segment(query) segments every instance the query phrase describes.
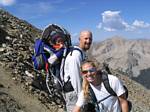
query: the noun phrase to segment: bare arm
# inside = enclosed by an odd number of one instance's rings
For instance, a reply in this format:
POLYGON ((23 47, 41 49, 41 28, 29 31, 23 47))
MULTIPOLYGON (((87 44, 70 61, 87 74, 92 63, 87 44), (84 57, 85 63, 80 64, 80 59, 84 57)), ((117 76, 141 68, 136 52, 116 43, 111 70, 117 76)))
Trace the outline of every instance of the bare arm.
POLYGON ((80 108, 81 109, 79 106, 75 106, 73 110, 73 112, 80 112, 80 108))
POLYGON ((127 101, 125 98, 125 94, 123 94, 117 98, 119 98, 119 100, 122 112, 129 112, 128 106, 128 102, 127 101))

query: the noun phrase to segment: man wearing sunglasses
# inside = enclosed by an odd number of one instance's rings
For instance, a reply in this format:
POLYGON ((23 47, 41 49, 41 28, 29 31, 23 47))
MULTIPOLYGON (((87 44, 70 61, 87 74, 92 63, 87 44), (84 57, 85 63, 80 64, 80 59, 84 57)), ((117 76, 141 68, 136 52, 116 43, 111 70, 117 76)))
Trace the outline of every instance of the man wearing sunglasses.
POLYGON ((90 47, 92 43, 92 33, 90 31, 84 30, 86 31, 81 31, 79 39, 79 45, 77 46, 73 46, 76 48, 80 49, 81 52, 78 51, 80 50, 74 50, 67 55, 64 67, 64 71, 65 75, 64 76, 65 82, 67 81, 71 81, 71 84, 73 88, 73 90, 66 93, 66 104, 67 112, 72 112, 73 108, 74 107, 78 97, 78 95, 80 92, 82 88, 81 85, 82 87, 82 78, 80 72, 80 68, 81 62, 85 59, 86 55, 87 54, 85 54, 87 50, 89 50, 90 47))

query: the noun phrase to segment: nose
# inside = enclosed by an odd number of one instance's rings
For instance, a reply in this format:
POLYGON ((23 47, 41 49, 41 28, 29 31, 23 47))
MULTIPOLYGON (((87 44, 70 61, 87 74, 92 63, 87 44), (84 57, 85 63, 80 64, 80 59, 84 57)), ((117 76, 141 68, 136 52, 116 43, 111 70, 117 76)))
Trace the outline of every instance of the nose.
POLYGON ((91 44, 92 43, 92 39, 90 37, 88 40, 87 38, 87 43, 91 44))

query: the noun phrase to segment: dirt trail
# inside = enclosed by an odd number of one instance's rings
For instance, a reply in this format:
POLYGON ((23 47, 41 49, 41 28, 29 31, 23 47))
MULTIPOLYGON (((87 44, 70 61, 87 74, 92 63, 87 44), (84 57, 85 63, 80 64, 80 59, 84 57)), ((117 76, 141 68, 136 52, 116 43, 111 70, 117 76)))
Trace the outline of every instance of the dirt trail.
POLYGON ((0 65, 0 86, 1 84, 0 90, 1 92, 5 92, 6 93, 13 98, 16 102, 18 104, 21 106, 21 110, 23 110, 23 112, 58 112, 58 110, 57 110, 52 106, 53 107, 49 109, 37 99, 38 98, 30 94, 21 87, 21 85, 19 85, 15 84, 15 83, 12 78, 10 73, 5 71, 0 65))

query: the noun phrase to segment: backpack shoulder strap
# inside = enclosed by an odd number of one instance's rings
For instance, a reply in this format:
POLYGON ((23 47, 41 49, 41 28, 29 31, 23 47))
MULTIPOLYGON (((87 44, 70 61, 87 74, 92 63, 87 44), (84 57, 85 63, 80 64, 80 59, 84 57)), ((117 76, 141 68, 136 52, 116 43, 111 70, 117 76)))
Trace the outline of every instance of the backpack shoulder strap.
POLYGON ((100 110, 97 102, 97 99, 93 90, 89 84, 89 86, 90 96, 92 101, 97 107, 98 110, 100 110))
POLYGON ((73 51, 76 50, 80 52, 83 62, 84 60, 84 56, 82 50, 76 47, 71 47, 70 50, 70 55, 72 56, 73 51))
POLYGON ((89 88, 89 89, 91 97, 93 102, 97 102, 97 100, 94 92, 92 88, 91 87, 90 85, 89 88))
POLYGON ((89 86, 90 96, 92 101, 96 106, 96 107, 100 112, 99 103, 110 97, 112 95, 109 95, 106 97, 98 101, 92 88, 90 87, 92 86, 89 86))
POLYGON ((39 55, 42 51, 42 47, 40 46, 43 46, 43 43, 41 39, 36 39, 35 42, 34 46, 34 50, 35 56, 39 55))
POLYGON ((102 74, 102 80, 104 85, 106 89, 111 95, 116 96, 117 96, 117 95, 111 87, 109 81, 107 72, 103 71, 102 74))

